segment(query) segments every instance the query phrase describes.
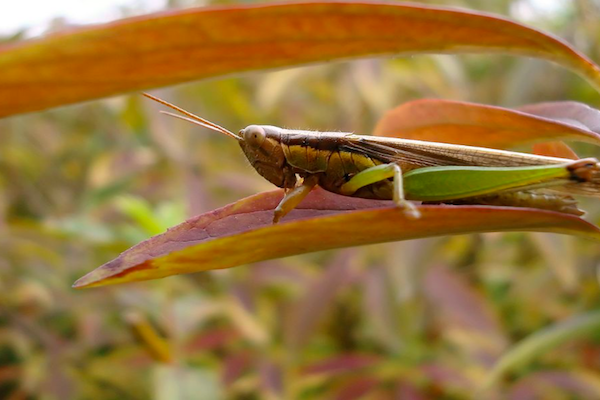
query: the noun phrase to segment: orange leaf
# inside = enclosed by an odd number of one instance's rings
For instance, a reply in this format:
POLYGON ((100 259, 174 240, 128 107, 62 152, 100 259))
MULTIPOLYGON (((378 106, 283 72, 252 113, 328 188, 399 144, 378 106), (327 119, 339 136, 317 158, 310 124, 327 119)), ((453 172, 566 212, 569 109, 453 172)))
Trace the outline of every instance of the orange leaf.
POLYGON ((566 107, 566 102, 556 103, 547 103, 526 106, 518 110, 473 103, 435 99, 427 99, 408 102, 386 113, 376 126, 374 133, 376 135, 486 147, 493 148, 508 148, 519 144, 561 139, 570 139, 594 143, 600 146, 600 112, 586 105, 574 102, 568 102, 572 107, 566 107))
POLYGON ((537 57, 553 61, 575 70, 600 89, 600 67, 560 39, 496 15, 437 7, 392 3, 336 1, 217 7, 164 12, 71 31, 0 48, 0 117, 108 96, 126 92, 166 86, 198 79, 249 70, 268 69, 339 59, 398 54, 431 53, 502 52, 537 57))
POLYGON ((532 151, 534 154, 546 156, 563 158, 575 160, 579 158, 575 152, 567 145, 563 142, 559 141, 552 141, 550 142, 546 142, 534 144, 532 151))
POLYGON ((77 281, 73 287, 80 288, 160 278, 172 275, 232 267, 244 264, 316 251, 375 243, 472 232, 513 231, 544 231, 577 235, 600 240, 600 229, 575 216, 536 209, 502 207, 437 205, 419 207, 423 218, 409 221, 390 201, 376 201, 340 196, 317 188, 278 225, 271 225, 273 210, 282 198, 282 191, 273 191, 252 196, 211 212, 193 218, 124 252, 117 258, 96 269, 77 281))

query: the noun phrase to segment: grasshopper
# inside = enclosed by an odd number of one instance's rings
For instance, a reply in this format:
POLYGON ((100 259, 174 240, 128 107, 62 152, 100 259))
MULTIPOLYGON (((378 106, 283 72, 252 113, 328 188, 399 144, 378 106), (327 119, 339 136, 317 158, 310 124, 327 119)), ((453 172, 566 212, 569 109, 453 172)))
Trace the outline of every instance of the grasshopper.
POLYGON ((340 132, 318 132, 286 129, 267 125, 249 125, 237 134, 152 95, 143 95, 183 114, 184 116, 164 111, 160 112, 221 133, 237 140, 248 161, 260 175, 276 186, 284 189, 285 195, 274 211, 273 224, 277 222, 298 205, 316 185, 336 194, 370 199, 391 200, 401 209, 407 218, 420 218, 420 212, 410 199, 425 203, 472 204, 539 208, 577 215, 584 215, 571 195, 576 194, 587 196, 600 197, 600 165, 595 158, 574 160, 479 147, 424 141, 359 135, 340 132))

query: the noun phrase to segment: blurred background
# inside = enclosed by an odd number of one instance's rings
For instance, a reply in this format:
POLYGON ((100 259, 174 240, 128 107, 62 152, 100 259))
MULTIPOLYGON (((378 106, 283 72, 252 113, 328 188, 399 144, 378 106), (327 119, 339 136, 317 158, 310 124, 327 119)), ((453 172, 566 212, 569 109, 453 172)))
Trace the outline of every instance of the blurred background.
MULTIPOLYGON (((596 267, 600 259, 599 244, 567 236, 525 233, 469 235, 366 246, 286 258, 225 270, 172 277, 156 281, 79 291, 70 288, 74 280, 111 259, 129 247, 188 218, 273 187, 252 170, 235 143, 225 137, 159 114, 159 106, 136 94, 0 120, 0 399, 418 399, 469 399, 499 357, 520 340, 552 324, 597 309, 600 299, 596 267)), ((441 56, 424 55, 404 58, 364 60, 241 75, 151 92, 234 131, 252 123, 321 130, 340 130, 368 134, 384 112, 404 102, 420 98, 447 98, 511 107, 540 101, 578 100, 600 109, 598 93, 575 74, 547 62, 499 55, 441 56)), ((600 338, 599 334, 559 345, 505 377, 486 399, 600 399, 600 338)), ((21 0, 4 7, 0 15, 0 42, 15 41, 81 24, 97 23, 169 8, 238 3, 185 0, 122 0, 58 1, 21 0)), ((447 0, 420 3, 456 6, 497 13, 559 35, 596 61, 600 61, 600 5, 594 0, 447 0)), ((582 202, 590 221, 600 223, 600 203, 582 202)), ((574 146, 580 155, 598 155, 598 151, 587 146, 574 146)))

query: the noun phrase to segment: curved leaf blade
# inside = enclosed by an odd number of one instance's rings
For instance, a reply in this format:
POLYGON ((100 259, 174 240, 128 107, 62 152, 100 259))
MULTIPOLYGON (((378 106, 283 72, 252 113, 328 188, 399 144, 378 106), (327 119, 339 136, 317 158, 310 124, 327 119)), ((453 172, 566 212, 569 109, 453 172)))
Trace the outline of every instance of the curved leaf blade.
POLYGON ((568 139, 589 142, 600 146, 600 112, 584 104, 568 101, 569 107, 560 110, 564 102, 524 106, 518 110, 474 103, 436 99, 425 99, 405 103, 386 113, 378 123, 374 131, 374 135, 450 143, 474 146, 505 149, 518 145, 536 142, 568 139))
POLYGON ((390 201, 376 201, 339 196, 317 188, 278 225, 271 225, 273 210, 282 198, 282 191, 273 191, 252 196, 214 211, 193 218, 124 252, 117 258, 91 272, 76 282, 73 287, 80 288, 153 279, 179 274, 225 268, 271 259, 316 251, 375 243, 463 233, 501 231, 544 231, 575 235, 600 240, 600 229, 579 218, 570 215, 534 209, 478 206, 421 206, 422 219, 409 220, 390 201))
POLYGON ((527 337, 510 349, 496 363, 486 377, 480 390, 487 390, 505 374, 530 362, 545 352, 570 340, 575 340, 587 335, 597 332, 600 327, 600 311, 595 311, 566 320, 541 330, 527 337))
POLYGON ((525 105, 518 108, 520 111, 566 123, 575 126, 600 134, 600 110, 593 108, 586 104, 574 101, 556 101, 552 102, 545 102, 525 105))
POLYGON ((600 89, 600 67, 561 39, 496 15, 422 5, 383 3, 372 1, 352 2, 337 1, 333 2, 307 2, 203 8, 153 14, 77 30, 0 48, 0 117, 98 98, 126 92, 166 86, 198 79, 251 70, 267 69, 340 59, 399 54, 432 53, 500 52, 537 57, 553 61, 574 70, 600 89))
POLYGON ((578 155, 567 145, 561 141, 552 141, 539 143, 534 144, 532 148, 532 153, 534 154, 546 156, 562 158, 575 160, 579 159, 578 155))

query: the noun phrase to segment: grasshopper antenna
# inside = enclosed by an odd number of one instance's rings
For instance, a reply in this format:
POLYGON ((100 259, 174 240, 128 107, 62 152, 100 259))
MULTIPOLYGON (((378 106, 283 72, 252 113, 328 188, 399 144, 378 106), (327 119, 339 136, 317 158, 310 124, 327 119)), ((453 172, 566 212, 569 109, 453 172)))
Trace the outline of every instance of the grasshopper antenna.
POLYGON ((181 119, 195 124, 209 129, 215 131, 222 133, 235 139, 239 141, 242 140, 239 136, 230 131, 225 128, 218 125, 202 118, 179 107, 172 104, 166 101, 153 96, 147 93, 141 93, 146 97, 157 102, 177 111, 187 116, 188 117, 181 116, 170 112, 160 111, 160 112, 169 116, 181 119))

